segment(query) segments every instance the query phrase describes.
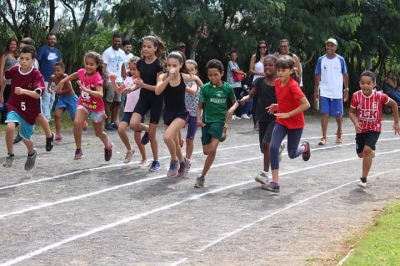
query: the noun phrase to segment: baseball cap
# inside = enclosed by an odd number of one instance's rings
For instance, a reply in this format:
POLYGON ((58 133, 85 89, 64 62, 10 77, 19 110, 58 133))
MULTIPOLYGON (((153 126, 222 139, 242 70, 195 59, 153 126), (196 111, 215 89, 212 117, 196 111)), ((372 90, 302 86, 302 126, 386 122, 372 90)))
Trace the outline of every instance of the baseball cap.
POLYGON ((181 42, 179 44, 178 42, 178 47, 186 47, 185 43, 181 42))
POLYGON ((325 44, 329 42, 335 45, 336 46, 338 46, 338 44, 337 40, 333 38, 329 38, 325 43, 325 44))

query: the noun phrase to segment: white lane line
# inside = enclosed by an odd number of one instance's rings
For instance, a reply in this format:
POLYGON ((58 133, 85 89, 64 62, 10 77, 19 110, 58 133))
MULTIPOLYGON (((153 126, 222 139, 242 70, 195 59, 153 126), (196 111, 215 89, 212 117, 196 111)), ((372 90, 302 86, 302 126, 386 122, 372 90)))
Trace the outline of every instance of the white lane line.
MULTIPOLYGON (((0 187, 0 191, 3 190, 34 184, 43 182, 50 181, 77 174, 81 174, 81 173, 112 168, 121 167, 131 165, 138 164, 138 162, 130 162, 132 163, 115 164, 97 167, 92 168, 88 168, 67 173, 50 177, 43 178, 31 181, 0 187)), ((250 144, 235 146, 224 147, 218 148, 218 152, 219 151, 244 148, 251 146, 259 146, 259 143, 250 144)), ((312 149, 315 150, 327 149, 344 146, 353 145, 355 143, 350 143, 348 144, 342 144, 331 146, 325 146, 322 148, 312 149)), ((321 137, 308 137, 303 140, 312 139, 318 139, 321 137)), ((169 156, 159 157, 160 160, 170 158, 169 156)), ((192 154, 197 154, 202 153, 202 151, 196 151, 192 154)), ((392 138, 389 140, 399 140, 399 138, 392 138)), ((343 134, 343 136, 348 135, 354 135, 354 133, 348 134, 343 134)), ((393 131, 382 131, 382 133, 391 132, 393 131)), ((328 137, 333 137, 336 135, 331 135, 328 137)), ((381 142, 386 140, 382 139, 381 142)))
MULTIPOLYGON (((354 183, 359 182, 359 178, 357 180, 347 183, 325 191, 305 199, 299 201, 293 204, 291 204, 286 207, 276 211, 255 221, 244 226, 229 233, 198 250, 195 251, 200 252, 201 252, 217 244, 230 237, 239 233, 244 230, 249 228, 272 217, 285 211, 295 207, 301 204, 312 200, 316 198, 334 191, 347 186, 354 183)), ((375 177, 380 175, 398 171, 400 170, 400 168, 396 168, 398 169, 394 169, 387 171, 381 172, 371 176, 368 177, 370 178, 375 177)))
MULTIPOLYGON (((72 197, 62 199, 52 202, 45 203, 27 208, 6 213, 0 214, 0 220, 10 216, 22 214, 33 211, 61 204, 79 200, 89 197, 99 195, 108 192, 116 190, 138 184, 147 182, 158 179, 165 178, 166 174, 153 177, 147 178, 123 184, 92 192, 72 197)), ((233 161, 229 162, 212 165, 211 168, 216 168, 234 164, 236 164, 256 160, 264 158, 260 156, 258 157, 254 157, 232 162, 233 161)), ((344 162, 350 159, 344 159, 344 160, 325 163, 324 166, 344 162)), ((338 146, 330 146, 314 149, 312 150, 321 150, 330 149, 338 146)), ((393 151, 377 153, 376 156, 382 155, 399 151, 398 149, 393 151)), ((315 166, 310 166, 302 170, 307 170, 317 168, 322 165, 317 165, 315 166)), ((299 170, 294 170, 281 174, 281 176, 297 172, 299 170)), ((195 168, 190 172, 197 172, 203 169, 201 168, 195 168)), ((347 144, 343 144, 342 146, 350 145, 354 145, 354 143, 347 144)), ((350 160, 359 159, 357 156, 350 160)), ((388 141, 392 139, 386 139, 388 141)))
MULTIPOLYGON (((150 215, 158 212, 167 210, 191 201, 199 199, 207 195, 216 193, 236 187, 246 185, 255 181, 253 180, 243 182, 234 184, 200 194, 192 196, 181 201, 180 201, 154 209, 150 211, 138 214, 134 216, 128 217, 113 223, 98 227, 84 233, 73 236, 55 243, 49 245, 26 254, 3 263, 0 266, 6 266, 13 265, 17 263, 39 255, 45 252, 59 247, 63 245, 71 242, 94 234, 105 230, 113 228, 118 226, 150 215)), ((283 173, 280 176, 286 175, 292 173, 304 171, 320 167, 324 167, 328 165, 355 160, 360 158, 355 157, 354 158, 346 159, 333 162, 325 163, 317 165, 295 170, 289 172, 283 173)), ((383 153, 386 154, 400 152, 399 150, 383 153)), ((350 182, 352 183, 356 181, 350 182)))

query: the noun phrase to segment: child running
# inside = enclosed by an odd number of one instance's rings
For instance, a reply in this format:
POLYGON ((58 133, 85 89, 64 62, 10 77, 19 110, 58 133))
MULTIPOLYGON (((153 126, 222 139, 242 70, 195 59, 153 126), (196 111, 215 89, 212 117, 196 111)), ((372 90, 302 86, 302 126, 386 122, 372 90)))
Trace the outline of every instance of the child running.
POLYGON ((78 79, 77 83, 80 90, 80 95, 78 101, 78 106, 76 115, 74 121, 74 135, 76 146, 76 148, 74 160, 78 160, 84 157, 81 147, 82 129, 82 123, 89 118, 93 121, 93 125, 96 136, 100 138, 104 145, 105 155, 105 161, 109 161, 112 157, 112 151, 113 143, 109 142, 107 135, 103 130, 102 123, 105 117, 106 117, 105 112, 103 98, 103 85, 104 65, 100 54, 93 52, 89 52, 85 54, 84 61, 85 68, 82 68, 60 81, 54 90, 59 91, 65 86, 65 83, 78 79))
POLYGON ((367 177, 371 167, 373 158, 375 157, 375 146, 378 140, 382 126, 382 105, 384 104, 390 106, 393 111, 394 120, 393 129, 396 134, 400 134, 398 107, 397 103, 385 94, 373 90, 376 85, 376 78, 374 73, 370 71, 364 71, 361 75, 359 84, 361 89, 353 94, 350 106, 349 116, 355 127, 356 135, 356 151, 359 158, 362 158, 362 176, 358 185, 360 188, 367 188, 367 177))
POLYGON ((211 59, 206 65, 206 72, 210 81, 202 86, 197 111, 197 125, 202 128, 202 135, 201 140, 203 147, 203 153, 207 156, 202 171, 199 175, 196 180, 195 188, 204 188, 205 177, 209 170, 215 158, 217 149, 223 135, 225 121, 231 119, 234 112, 238 106, 232 86, 226 83, 221 80, 224 73, 224 68, 222 62, 216 59, 211 59), (233 105, 227 111, 227 101, 228 97, 231 100, 233 105))
POLYGON ((35 60, 36 50, 32 45, 27 45, 21 49, 20 56, 19 66, 14 66, 5 71, 5 78, 11 80, 11 92, 7 107, 8 111, 6 121, 6 136, 5 136, 8 153, 6 160, 3 164, 4 167, 11 167, 14 160, 13 137, 16 125, 20 125, 20 134, 28 151, 28 156, 24 168, 28 171, 34 167, 37 155, 32 138, 34 131, 34 126, 40 110, 38 102, 42 93, 45 88, 44 80, 38 69, 34 68, 33 64, 35 60))
POLYGON ((144 146, 150 141, 152 153, 154 158, 149 170, 151 172, 160 170, 160 163, 158 157, 158 142, 156 136, 157 127, 161 116, 163 104, 163 97, 155 94, 155 90, 158 76, 163 73, 163 68, 159 58, 160 54, 166 50, 165 44, 155 35, 151 35, 143 38, 142 51, 143 58, 138 61, 137 66, 139 73, 139 77, 135 81, 135 85, 139 88, 141 88, 139 100, 135 107, 130 124, 131 128, 136 131, 146 131, 141 141, 144 146), (141 122, 143 118, 150 109, 150 117, 149 126, 141 122))
POLYGON ((183 157, 181 150, 179 135, 180 130, 185 126, 188 117, 188 113, 185 102, 185 92, 188 91, 190 93, 195 94, 197 90, 189 88, 186 84, 194 80, 198 86, 202 86, 203 84, 198 76, 182 73, 186 71, 186 67, 184 55, 178 52, 171 52, 167 58, 167 73, 161 74, 158 79, 157 85, 155 91, 156 95, 163 94, 164 100, 163 118, 166 129, 164 135, 164 141, 168 148, 171 156, 170 168, 167 173, 167 176, 172 177, 184 177, 186 173, 186 168, 190 161, 190 160, 183 157))
MULTIPOLYGON (((187 90, 185 94, 185 99, 186 109, 188 110, 189 114, 187 121, 186 149, 185 155, 187 164, 186 165, 186 173, 190 172, 191 164, 191 157, 193 153, 194 149, 194 139, 198 128, 196 115, 197 107, 199 102, 200 90, 201 86, 198 86, 195 81, 192 81, 187 84, 187 87, 196 92, 195 94, 189 93, 187 90)), ((196 61, 192 60, 186 60, 186 67, 189 74, 194 75, 198 75, 198 66, 196 61)))
POLYGON ((272 133, 270 149, 271 168, 273 180, 268 184, 261 185, 262 189, 276 193, 280 192, 279 175, 279 149, 282 142, 287 134, 287 149, 289 158, 294 159, 301 155, 304 161, 308 161, 311 155, 309 143, 305 140, 300 147, 298 146, 300 141, 305 124, 304 111, 308 109, 310 105, 307 99, 301 89, 298 83, 300 78, 295 68, 295 62, 291 56, 283 56, 277 60, 276 64, 277 74, 278 78, 274 82, 277 100, 277 104, 272 104, 266 108, 271 115, 275 113, 276 119, 276 123, 272 133))
MULTIPOLYGON (((269 183, 268 175, 270 164, 270 145, 272 133, 275 125, 276 116, 267 112, 266 108, 272 104, 276 104, 277 102, 274 84, 276 77, 276 65, 277 57, 273 55, 267 55, 263 60, 265 78, 258 78, 253 85, 252 89, 248 95, 243 97, 240 101, 242 105, 249 101, 257 95, 258 101, 256 104, 257 107, 256 112, 256 120, 259 126, 259 140, 261 152, 264 156, 263 163, 263 170, 256 175, 255 179, 258 183, 265 184, 269 183)), ((281 143, 279 150, 279 162, 281 158, 281 154, 285 147, 284 143, 281 143)))
MULTIPOLYGON (((140 92, 140 88, 137 88, 134 83, 139 76, 137 68, 137 63, 141 58, 134 56, 129 60, 128 65, 129 70, 127 78, 124 80, 124 84, 120 86, 117 85, 116 82, 117 75, 113 74, 109 77, 114 90, 118 93, 122 92, 127 93, 126 103, 123 116, 118 126, 118 132, 119 136, 127 149, 127 152, 123 163, 129 163, 131 160, 135 152, 130 143, 129 138, 126 132, 127 128, 132 122, 134 109, 139 99, 140 92)), ((142 157, 139 167, 147 167, 151 164, 147 160, 146 150, 145 146, 141 144, 141 131, 134 131, 134 139, 137 145, 139 150, 142 157)), ((141 122, 144 123, 145 117, 144 115, 141 122)))
POLYGON ((58 85, 60 81, 68 76, 65 72, 65 66, 63 62, 60 61, 55 63, 54 68, 54 74, 50 77, 47 90, 51 94, 55 92, 58 94, 58 98, 57 103, 55 109, 55 125, 56 129, 55 142, 62 142, 61 125, 61 117, 62 113, 66 110, 68 111, 72 120, 74 120, 76 113, 78 98, 73 90, 71 82, 66 82, 62 88, 58 91, 52 91, 50 86, 58 85))

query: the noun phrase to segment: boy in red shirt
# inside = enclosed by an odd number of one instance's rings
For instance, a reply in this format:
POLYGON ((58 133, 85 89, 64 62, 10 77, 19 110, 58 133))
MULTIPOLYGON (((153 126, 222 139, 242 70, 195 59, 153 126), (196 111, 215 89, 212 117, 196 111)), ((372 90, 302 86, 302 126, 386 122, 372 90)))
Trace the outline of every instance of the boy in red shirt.
POLYGON ((386 95, 373 90, 376 85, 376 78, 374 73, 370 71, 364 71, 361 75, 359 84, 361 89, 353 94, 350 106, 349 116, 355 127, 356 133, 356 151, 359 157, 363 159, 362 166, 362 175, 361 180, 358 186, 365 189, 367 185, 367 177, 370 170, 375 153, 375 147, 381 131, 382 125, 382 104, 390 105, 393 111, 394 121, 393 128, 396 134, 400 134, 400 129, 398 115, 398 108, 397 103, 386 95))
POLYGON ((28 156, 25 165, 25 170, 30 170, 34 167, 37 154, 32 138, 35 123, 40 111, 38 101, 45 87, 44 81, 43 77, 37 69, 33 67, 34 60, 36 55, 36 50, 32 45, 27 45, 21 49, 20 56, 20 66, 15 66, 8 69, 5 73, 5 79, 11 79, 11 94, 7 106, 8 111, 6 121, 6 143, 8 152, 8 156, 3 164, 4 167, 11 167, 14 160, 13 137, 16 125, 20 124, 20 135, 28 150, 28 156))

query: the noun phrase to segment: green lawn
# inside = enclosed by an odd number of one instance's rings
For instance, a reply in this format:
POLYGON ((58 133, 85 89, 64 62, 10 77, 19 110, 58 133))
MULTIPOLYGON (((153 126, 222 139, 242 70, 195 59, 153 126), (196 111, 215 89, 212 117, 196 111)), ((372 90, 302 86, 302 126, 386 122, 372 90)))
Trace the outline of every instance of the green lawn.
POLYGON ((368 231, 364 237, 355 243, 355 250, 343 265, 348 266, 366 266, 370 265, 373 266, 382 265, 395 266, 400 265, 400 200, 397 200, 386 206, 383 213, 376 218, 376 222, 368 231))

